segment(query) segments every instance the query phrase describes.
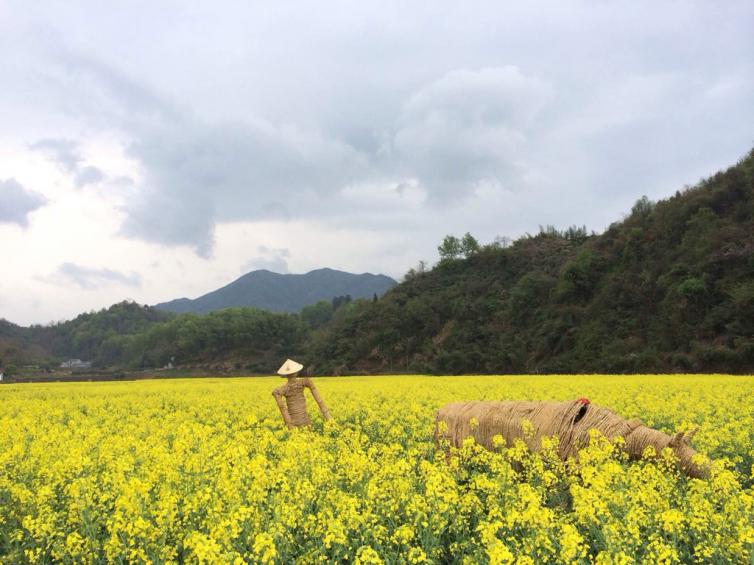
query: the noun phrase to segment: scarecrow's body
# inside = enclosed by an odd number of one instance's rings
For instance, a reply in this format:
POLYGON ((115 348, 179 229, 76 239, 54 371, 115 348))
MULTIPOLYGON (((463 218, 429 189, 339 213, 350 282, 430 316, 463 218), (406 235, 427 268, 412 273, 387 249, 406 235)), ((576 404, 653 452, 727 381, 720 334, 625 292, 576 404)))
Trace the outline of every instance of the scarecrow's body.
POLYGON ((473 437, 477 443, 489 449, 494 449, 494 437, 500 434, 508 446, 519 440, 523 441, 531 451, 540 451, 542 437, 559 436, 558 453, 563 460, 578 456, 578 450, 589 444, 590 430, 597 430, 610 439, 620 436, 625 440, 624 449, 633 460, 641 458, 646 447, 652 446, 658 455, 665 447, 670 448, 678 458, 681 469, 688 475, 696 477, 704 476, 707 471, 691 461, 696 452, 689 446, 688 439, 692 436, 680 433, 672 436, 648 427, 637 419, 627 420, 604 408, 592 405, 585 398, 570 402, 482 401, 447 404, 436 412, 435 441, 445 440, 455 447, 460 447, 465 438, 473 437))
POLYGON ((276 401, 286 425, 291 428, 311 425, 311 420, 306 409, 306 401, 304 395, 304 388, 309 388, 312 396, 318 405, 324 419, 329 421, 330 417, 329 412, 324 402, 313 383, 309 378, 296 378, 295 376, 289 378, 287 383, 275 389, 272 393, 276 401))

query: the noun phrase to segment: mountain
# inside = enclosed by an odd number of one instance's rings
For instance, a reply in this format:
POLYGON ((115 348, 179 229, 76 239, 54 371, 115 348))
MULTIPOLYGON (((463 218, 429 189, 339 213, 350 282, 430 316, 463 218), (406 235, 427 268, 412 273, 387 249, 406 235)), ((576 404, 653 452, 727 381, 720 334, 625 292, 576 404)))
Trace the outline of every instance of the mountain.
POLYGON ((660 202, 639 199, 625 219, 612 225, 601 235, 587 235, 585 229, 543 229, 538 235, 523 237, 507 247, 487 245, 463 258, 444 259, 431 271, 412 273, 377 302, 353 303, 339 310, 328 325, 314 333, 308 352, 308 364, 326 374, 404 371, 442 373, 631 372, 754 372, 754 150, 738 164, 660 202))
POLYGON ((331 301, 334 297, 350 295, 353 299, 364 298, 371 298, 376 294, 380 296, 397 283, 386 275, 354 274, 327 268, 322 268, 303 274, 280 274, 264 270, 259 270, 248 273, 224 287, 194 299, 182 298, 154 305, 157 309, 177 313, 185 313, 189 312, 201 314, 232 307, 254 307, 275 312, 297 312, 305 306, 324 300, 331 301))

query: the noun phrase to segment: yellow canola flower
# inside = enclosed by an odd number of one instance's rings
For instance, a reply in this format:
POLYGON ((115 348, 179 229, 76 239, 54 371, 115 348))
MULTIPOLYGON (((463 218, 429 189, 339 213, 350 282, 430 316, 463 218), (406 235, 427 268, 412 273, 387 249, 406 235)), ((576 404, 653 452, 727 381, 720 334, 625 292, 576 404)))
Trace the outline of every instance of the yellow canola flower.
POLYGON ((684 516, 682 512, 677 509, 669 509, 661 514, 662 529, 669 534, 677 534, 681 533, 684 522, 684 516))
MULTIPOLYGON (((754 395, 754 377, 717 375, 612 375, 538 376, 404 376, 321 378, 316 382, 335 419, 326 423, 315 415, 312 429, 287 430, 269 393, 279 382, 276 377, 0 386, 0 562, 137 563, 590 563, 747 563, 754 558, 754 418, 749 401, 754 395), (709 479, 689 479, 678 470, 669 451, 631 463, 621 451, 622 439, 612 441, 595 433, 576 461, 560 461, 557 438, 542 438, 540 453, 532 453, 523 440, 508 444, 498 435, 491 453, 467 438, 460 449, 434 445, 434 411, 447 402, 474 399, 569 400, 583 396, 628 418, 639 418, 669 434, 698 428, 692 442, 699 464, 711 461, 709 479)), ((522 422, 523 431, 532 434, 531 422, 522 422)))
POLYGON ((277 555, 276 548, 273 537, 269 534, 265 532, 261 532, 255 536, 252 548, 255 559, 256 560, 261 563, 273 563, 277 555))

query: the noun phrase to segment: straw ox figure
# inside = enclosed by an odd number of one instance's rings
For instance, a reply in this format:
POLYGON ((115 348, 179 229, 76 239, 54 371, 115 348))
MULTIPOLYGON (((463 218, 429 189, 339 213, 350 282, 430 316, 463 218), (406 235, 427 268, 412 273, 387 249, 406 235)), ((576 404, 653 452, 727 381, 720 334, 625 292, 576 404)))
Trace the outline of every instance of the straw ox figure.
POLYGON ((288 358, 278 371, 279 375, 288 379, 287 383, 277 388, 272 392, 285 423, 290 430, 295 427, 308 426, 312 424, 306 409, 306 400, 303 392, 305 388, 309 389, 321 412, 324 419, 329 421, 330 415, 324 402, 312 381, 308 377, 298 378, 298 375, 304 366, 288 358))
POLYGON ((508 446, 521 439, 531 451, 540 451, 542 437, 558 436, 559 441, 558 454, 562 460, 578 456, 578 450, 589 444, 589 431, 595 429, 611 440, 619 436, 625 440, 623 448, 631 459, 640 459, 646 447, 652 446, 657 455, 668 446, 678 459, 681 470, 691 477, 706 477, 707 467, 697 465, 691 460, 697 452, 688 444, 695 431, 686 434, 678 433, 672 436, 646 426, 639 419, 627 420, 607 409, 590 404, 588 400, 584 398, 569 402, 485 401, 477 401, 447 404, 436 412, 435 440, 438 445, 445 439, 451 446, 460 447, 465 438, 473 437, 477 443, 489 449, 493 449, 493 437, 500 434, 508 446), (532 425, 524 424, 525 419, 532 425))

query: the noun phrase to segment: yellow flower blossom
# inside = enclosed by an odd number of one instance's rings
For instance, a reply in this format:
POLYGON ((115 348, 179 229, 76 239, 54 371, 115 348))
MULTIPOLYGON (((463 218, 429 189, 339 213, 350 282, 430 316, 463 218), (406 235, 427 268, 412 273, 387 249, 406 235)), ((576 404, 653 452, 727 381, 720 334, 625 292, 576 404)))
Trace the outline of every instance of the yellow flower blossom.
POLYGON ((754 418, 749 400, 754 396, 754 377, 715 375, 629 375, 431 377, 403 376, 322 378, 317 383, 335 418, 327 423, 316 417, 311 429, 287 431, 268 392, 278 384, 277 378, 206 379, 132 382, 7 385, 0 386, 0 563, 34 562, 291 563, 433 563, 453 560, 464 563, 750 563, 754 549, 754 418), (699 453, 693 461, 710 469, 709 479, 691 479, 679 472, 671 450, 629 462, 622 438, 607 438, 594 431, 588 445, 579 446, 578 460, 560 461, 558 438, 542 438, 539 453, 529 451, 534 426, 522 423, 529 439, 508 444, 498 435, 492 453, 469 439, 458 449, 434 444, 434 411, 446 402, 462 399, 572 399, 584 396, 628 418, 640 418, 667 433, 699 428, 691 443, 699 453))

